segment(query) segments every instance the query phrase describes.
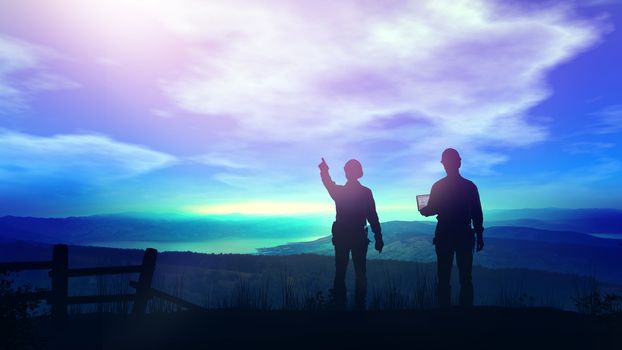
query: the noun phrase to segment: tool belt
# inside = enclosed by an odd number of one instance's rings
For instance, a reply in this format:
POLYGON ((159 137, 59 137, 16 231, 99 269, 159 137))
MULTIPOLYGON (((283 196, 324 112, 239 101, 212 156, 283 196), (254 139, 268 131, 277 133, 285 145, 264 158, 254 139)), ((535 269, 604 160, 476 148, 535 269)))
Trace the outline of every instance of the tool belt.
POLYGON ((358 227, 351 224, 334 221, 331 228, 332 236, 332 240, 334 245, 346 244, 369 244, 370 240, 368 238, 368 227, 358 227))

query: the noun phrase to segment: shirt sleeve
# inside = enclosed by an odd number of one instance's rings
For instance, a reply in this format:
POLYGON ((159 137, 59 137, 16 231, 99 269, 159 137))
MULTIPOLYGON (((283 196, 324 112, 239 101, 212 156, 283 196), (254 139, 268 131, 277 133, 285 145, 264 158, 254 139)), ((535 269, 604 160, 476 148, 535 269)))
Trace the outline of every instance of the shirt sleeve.
POLYGON ((479 193, 477 187, 473 184, 473 190, 471 202, 471 217, 474 229, 476 234, 480 235, 484 232, 483 223, 483 214, 480 199, 479 193))
POLYGON ((421 214, 425 216, 437 215, 438 213, 437 200, 438 202, 437 184, 435 183, 432 187, 430 193, 430 195, 427 206, 426 206, 420 210, 421 214))
POLYGON ((338 185, 332 180, 328 171, 328 170, 324 171, 320 171, 321 178, 322 182, 333 200, 336 200, 337 195, 338 191, 338 185))
POLYGON ((381 236, 381 227, 379 221, 378 215, 376 210, 375 201, 373 197, 373 193, 371 191, 369 192, 370 198, 370 202, 368 207, 368 211, 366 216, 367 220, 370 224, 371 228, 375 235, 375 237, 381 236))

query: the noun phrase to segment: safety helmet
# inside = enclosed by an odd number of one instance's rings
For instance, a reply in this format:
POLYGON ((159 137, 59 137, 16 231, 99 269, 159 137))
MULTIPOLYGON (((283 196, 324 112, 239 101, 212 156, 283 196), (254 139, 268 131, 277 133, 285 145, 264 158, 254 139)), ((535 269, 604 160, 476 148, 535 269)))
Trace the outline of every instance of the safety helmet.
POLYGON ((344 170, 348 179, 357 179, 363 176, 363 171, 361 163, 358 160, 354 159, 349 159, 351 160, 347 161, 344 167, 344 170))
POLYGON ((452 162, 456 162, 461 160, 461 158, 457 150, 456 150, 452 148, 447 148, 442 152, 441 163, 452 162))

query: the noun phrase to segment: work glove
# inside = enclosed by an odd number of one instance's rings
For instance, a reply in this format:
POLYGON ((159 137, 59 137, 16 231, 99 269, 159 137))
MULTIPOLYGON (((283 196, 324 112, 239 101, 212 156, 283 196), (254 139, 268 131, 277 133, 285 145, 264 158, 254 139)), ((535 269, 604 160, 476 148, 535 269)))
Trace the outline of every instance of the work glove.
POLYGON ((482 250, 484 246, 484 244, 483 235, 479 234, 477 235, 476 244, 476 249, 478 252, 482 250))
POLYGON ((375 240, 375 249, 380 253, 381 253, 384 246, 384 241, 383 243, 382 237, 377 237, 375 240))

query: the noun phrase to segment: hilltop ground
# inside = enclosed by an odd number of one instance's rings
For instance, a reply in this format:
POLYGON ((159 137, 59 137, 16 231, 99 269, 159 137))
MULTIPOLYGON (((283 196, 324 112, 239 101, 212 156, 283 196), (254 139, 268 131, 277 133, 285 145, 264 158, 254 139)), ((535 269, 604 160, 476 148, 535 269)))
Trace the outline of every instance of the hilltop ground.
MULTIPOLYGON (((575 310, 574 299, 589 297, 594 290, 619 291, 619 285, 592 284, 589 277, 521 269, 492 269, 476 266, 474 270, 476 289, 476 304, 513 307, 478 306, 469 312, 455 309, 445 311, 429 309, 434 303, 434 264, 377 260, 369 261, 369 312, 362 314, 329 312, 322 308, 326 300, 319 293, 329 288, 333 261, 332 257, 313 255, 272 256, 195 254, 188 252, 165 252, 158 255, 154 287, 213 310, 195 313, 177 311, 154 302, 150 309, 152 313, 140 321, 123 314, 129 306, 122 303, 98 307, 69 307, 70 317, 65 327, 44 317, 31 319, 32 327, 21 340, 44 349, 122 349, 265 348, 389 348, 454 349, 458 348, 497 349, 621 349, 622 324, 618 314, 610 314, 606 320, 560 309, 534 306, 546 305, 575 310), (305 311, 276 311, 276 309, 299 310, 305 311)), ((141 262, 142 250, 133 250, 71 246, 70 251, 70 267, 129 265, 141 262)), ((70 295, 89 294, 103 295, 133 292, 127 284, 137 276, 125 276, 105 278, 77 278, 70 283, 70 295)), ((7 260, 49 260, 51 246, 26 242, 0 243, 0 256, 7 260)), ((10 276, 49 290, 49 277, 46 270, 10 276)), ((0 326, 1 340, 21 336, 0 326)), ((348 286, 354 284, 349 275, 348 286)))
POLYGON ((385 348, 454 349, 458 348, 491 349, 620 349, 621 320, 599 320, 575 313, 548 308, 532 308, 512 309, 493 307, 478 307, 468 312, 457 309, 445 310, 368 312, 364 314, 324 312, 242 311, 225 310, 196 313, 151 314, 141 320, 115 314, 88 314, 71 316, 64 330, 54 334, 57 325, 48 319, 41 319, 33 325, 45 348, 82 349, 144 349, 243 348, 286 348, 290 349, 311 348, 317 349, 354 348, 385 348))

